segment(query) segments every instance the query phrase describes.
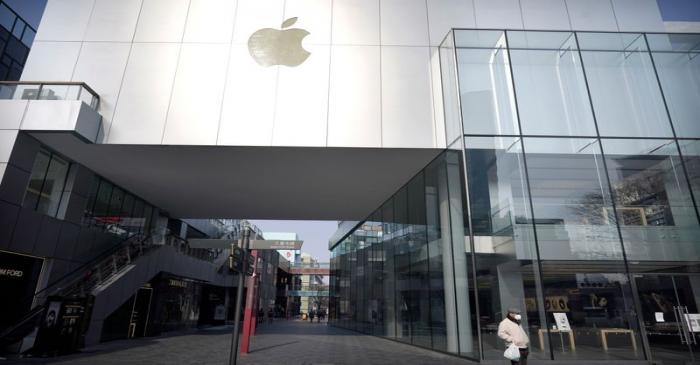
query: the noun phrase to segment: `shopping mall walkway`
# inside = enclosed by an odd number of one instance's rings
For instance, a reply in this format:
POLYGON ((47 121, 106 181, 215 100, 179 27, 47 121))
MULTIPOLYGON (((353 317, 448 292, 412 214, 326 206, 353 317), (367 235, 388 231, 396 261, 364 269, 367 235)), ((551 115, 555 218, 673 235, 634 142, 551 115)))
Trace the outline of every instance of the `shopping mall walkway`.
MULTIPOLYGON (((266 364, 299 365, 322 364, 326 365, 353 364, 439 364, 444 365, 471 364, 471 362, 392 341, 365 335, 328 326, 324 323, 309 323, 305 321, 292 320, 288 321, 281 320, 270 325, 262 325, 252 342, 252 353, 240 357, 239 365, 266 364)), ((137 339, 110 342, 86 349, 80 354, 50 359, 26 359, 19 361, 0 361, 0 365, 8 364, 64 364, 69 365, 140 364, 228 364, 231 327, 219 327, 176 336, 137 339)))

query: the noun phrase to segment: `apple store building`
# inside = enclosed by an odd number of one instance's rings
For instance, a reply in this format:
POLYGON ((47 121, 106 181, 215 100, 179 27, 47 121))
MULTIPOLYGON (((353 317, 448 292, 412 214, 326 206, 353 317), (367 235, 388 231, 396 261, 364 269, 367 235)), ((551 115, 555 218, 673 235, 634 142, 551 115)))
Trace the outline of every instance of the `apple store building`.
MULTIPOLYGON (((520 309, 532 363, 681 364, 700 362, 700 35, 700 23, 665 21, 656 0, 49 0, 19 82, 0 82, 0 269, 27 271, 24 277, 0 275, 18 294, 39 291, 104 252, 119 233, 135 231, 145 236, 173 219, 231 218, 341 221, 331 241, 329 325, 487 363, 502 363, 505 346, 496 333, 509 307, 520 309)), ((97 302, 85 336, 88 343, 100 342, 95 329, 115 309, 97 302)), ((195 261, 167 272, 204 282, 183 271, 202 272, 195 261)), ((109 298, 119 305, 135 292, 124 289, 109 298)), ((158 272, 130 279, 136 290, 158 272)))

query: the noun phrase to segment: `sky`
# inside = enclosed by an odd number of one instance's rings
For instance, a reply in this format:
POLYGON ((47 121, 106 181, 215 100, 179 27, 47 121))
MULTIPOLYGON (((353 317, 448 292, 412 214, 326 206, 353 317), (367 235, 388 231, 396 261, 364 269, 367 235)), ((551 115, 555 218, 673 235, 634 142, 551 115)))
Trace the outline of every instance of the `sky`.
POLYGON ((329 239, 337 229, 337 221, 318 221, 270 220, 249 220, 264 232, 290 232, 297 233, 300 240, 304 241, 301 252, 306 252, 317 258, 322 262, 328 262, 330 258, 330 253, 328 250, 328 243, 329 239))

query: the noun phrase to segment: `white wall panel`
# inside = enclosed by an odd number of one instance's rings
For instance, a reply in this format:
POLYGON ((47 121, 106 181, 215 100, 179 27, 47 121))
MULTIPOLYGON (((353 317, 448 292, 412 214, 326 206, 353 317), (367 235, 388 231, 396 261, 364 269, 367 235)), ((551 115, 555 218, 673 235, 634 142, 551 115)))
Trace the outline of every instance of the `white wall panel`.
POLYGON ((573 30, 592 30, 617 31, 618 29, 610 0, 566 0, 566 2, 573 30))
POLYGON ((99 111, 103 118, 103 125, 104 131, 106 134, 109 130, 126 65, 131 46, 131 43, 91 42, 86 42, 82 48, 75 69, 72 80, 85 82, 99 94, 100 98, 99 111))
POLYGON ((226 70, 229 52, 229 45, 221 44, 204 44, 191 43, 182 45, 170 106, 166 123, 163 144, 192 144, 215 145, 221 108, 226 70))
POLYGON ((476 23, 477 27, 482 28, 495 28, 500 29, 504 28, 515 29, 519 29, 523 28, 520 6, 519 0, 474 0, 476 23))
POLYGON ((249 37, 256 31, 262 28, 272 28, 279 29, 283 20, 283 0, 239 0, 236 15, 235 27, 233 35, 233 43, 243 43, 247 44, 249 37))
POLYGON ((81 47, 81 42, 43 42, 35 41, 30 52, 22 74, 21 79, 25 81, 70 81, 81 47))
POLYGON ((270 145, 272 138, 272 128, 275 105, 275 92, 277 76, 277 67, 261 67, 250 56, 246 45, 233 45, 231 50, 229 70, 226 84, 217 145, 270 145))
POLYGON ((442 86, 441 73, 440 66, 439 51, 437 47, 430 47, 430 54, 431 69, 433 108, 435 129, 435 147, 442 148, 446 147, 445 126, 442 86))
POLYGON ((435 139, 433 119, 430 71, 430 53, 428 47, 396 47, 386 46, 381 49, 382 109, 382 147, 433 147, 435 139))
POLYGON ((663 20, 656 0, 612 0, 612 2, 619 28, 622 31, 635 31, 658 32, 664 32, 665 28, 663 20))
POLYGON ((522 11, 523 21, 525 29, 540 29, 563 30, 571 30, 568 12, 566 7, 565 0, 520 0, 522 11))
POLYGON ((380 17, 379 0, 342 0, 333 2, 332 31, 332 40, 333 44, 345 45, 349 44, 358 45, 378 45, 380 41, 380 17))
POLYGON ((430 36, 430 45, 438 47, 451 28, 473 28, 476 26, 474 16, 473 0, 427 0, 429 30, 430 36))
POLYGON ((143 5, 138 20, 136 31, 134 38, 134 42, 181 42, 190 0, 143 0, 143 5))
POLYGON ((105 41, 128 42, 132 41, 134 34, 142 2, 141 0, 96 0, 95 4, 87 29, 85 37, 85 41, 105 41))
POLYGON ((0 162, 8 162, 19 130, 0 130, 0 162))
POLYGON ((229 43, 231 40, 236 12, 237 0, 191 0, 184 37, 185 42, 229 43))
POLYGON ((330 44, 331 18, 331 11, 333 2, 328 0, 285 0, 284 18, 298 17, 298 21, 293 27, 306 29, 310 33, 304 40, 304 44, 321 44, 323 45, 330 44))
POLYGON ((273 137, 272 144, 278 146, 326 146, 328 99, 328 90, 330 47, 321 45, 309 45, 307 49, 312 53, 305 62, 297 67, 280 67, 276 98, 277 102, 273 130, 273 137), (299 91, 303 84, 303 92, 299 91))
POLYGON ((19 129, 23 116, 27 106, 27 100, 0 100, 0 129, 19 129))
POLYGON ((328 146, 363 147, 381 147, 380 60, 380 48, 376 46, 333 46, 331 52, 328 134, 328 146))
POLYGON ((40 40, 75 41, 82 41, 95 0, 49 0, 46 5, 35 39, 40 40))
POLYGON ((380 4, 381 26, 381 45, 397 45, 428 46, 429 40, 427 18, 427 9, 425 0, 382 0, 380 4))
POLYGON ((116 108, 108 141, 112 143, 139 144, 160 144, 178 59, 180 44, 162 43, 135 43, 132 48, 116 108))

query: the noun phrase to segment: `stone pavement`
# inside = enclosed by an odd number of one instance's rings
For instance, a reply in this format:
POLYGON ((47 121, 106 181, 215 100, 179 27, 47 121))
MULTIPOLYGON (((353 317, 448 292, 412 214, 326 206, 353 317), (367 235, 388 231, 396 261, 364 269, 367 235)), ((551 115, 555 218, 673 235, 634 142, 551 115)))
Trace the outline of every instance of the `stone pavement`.
MULTIPOLYGON (((251 353, 240 356, 238 364, 245 365, 280 364, 289 365, 391 364, 411 365, 416 364, 464 365, 472 362, 455 357, 388 340, 328 326, 324 323, 311 323, 295 320, 280 320, 272 324, 261 325, 256 336, 252 340, 251 353)), ((0 361, 0 365, 42 364, 89 365, 114 364, 212 364, 223 365, 228 364, 231 327, 219 327, 201 330, 187 334, 116 341, 106 343, 90 348, 84 349, 80 354, 48 359, 25 359, 18 361, 0 361)))

